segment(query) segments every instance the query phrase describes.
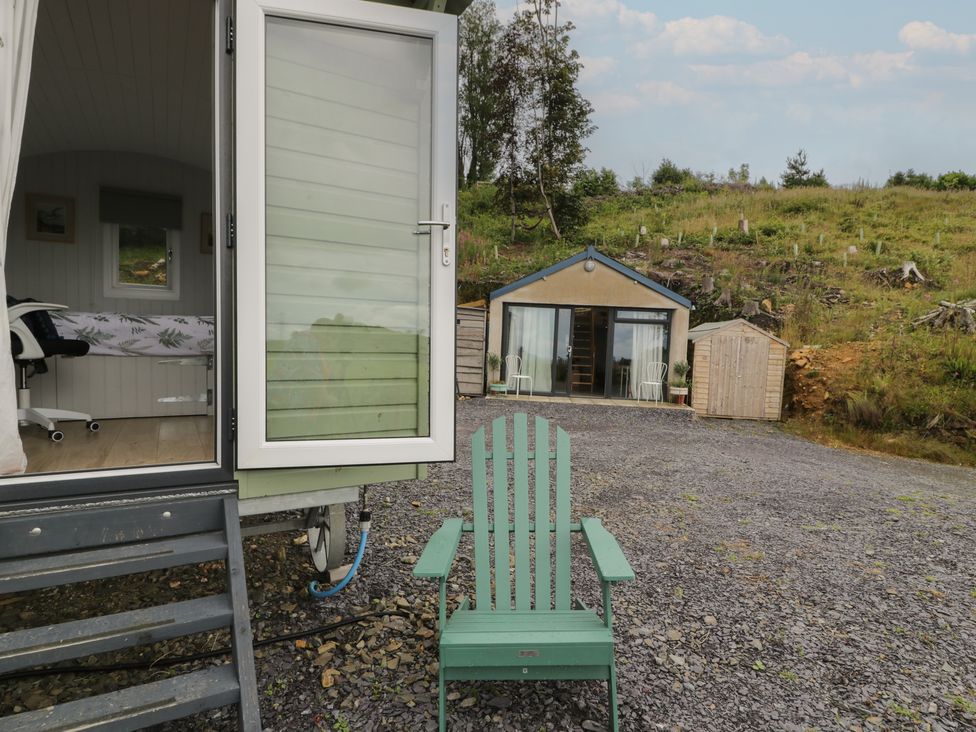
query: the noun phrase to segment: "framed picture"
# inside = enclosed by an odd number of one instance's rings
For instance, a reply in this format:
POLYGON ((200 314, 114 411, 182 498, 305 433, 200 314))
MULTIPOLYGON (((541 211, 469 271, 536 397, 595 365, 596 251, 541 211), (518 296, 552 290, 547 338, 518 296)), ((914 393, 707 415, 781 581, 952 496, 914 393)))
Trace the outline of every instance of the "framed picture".
POLYGON ((67 243, 75 243, 75 200, 71 198, 41 194, 27 193, 26 198, 26 239, 31 240, 49 241, 67 243))
POLYGON ((208 212, 201 213, 200 230, 200 253, 213 255, 214 251, 214 232, 212 214, 208 212))

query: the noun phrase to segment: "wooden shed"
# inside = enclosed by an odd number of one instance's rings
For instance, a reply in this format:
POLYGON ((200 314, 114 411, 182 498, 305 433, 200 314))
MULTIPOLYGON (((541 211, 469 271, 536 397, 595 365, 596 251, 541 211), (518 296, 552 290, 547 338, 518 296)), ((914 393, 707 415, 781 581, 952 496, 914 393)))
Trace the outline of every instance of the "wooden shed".
POLYGON ((476 307, 458 306, 456 318, 456 376, 458 393, 467 396, 480 396, 484 394, 485 382, 485 359, 486 309, 476 307))
POLYGON ((690 353, 692 366, 691 405, 698 415, 731 418, 777 420, 781 418, 786 358, 788 343, 743 319, 702 324, 689 330, 690 353))

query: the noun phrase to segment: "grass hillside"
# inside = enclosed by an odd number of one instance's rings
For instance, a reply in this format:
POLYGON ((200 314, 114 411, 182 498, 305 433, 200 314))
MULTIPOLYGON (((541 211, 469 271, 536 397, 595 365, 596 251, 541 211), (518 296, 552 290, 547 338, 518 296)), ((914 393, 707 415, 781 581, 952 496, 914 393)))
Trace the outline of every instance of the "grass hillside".
POLYGON ((498 210, 494 188, 482 185, 462 193, 460 205, 459 282, 461 301, 483 297, 493 288, 565 258, 589 244, 690 298, 696 305, 691 324, 740 316, 744 302, 761 302, 760 315, 749 318, 791 342, 792 360, 787 374, 788 428, 821 440, 957 464, 976 465, 976 336, 912 326, 912 321, 945 301, 976 298, 976 192, 928 192, 909 188, 840 190, 826 189, 757 190, 746 187, 696 193, 670 190, 589 198, 584 201, 587 222, 558 242, 541 225, 531 230, 518 228, 516 244, 510 244, 510 220, 498 210), (905 284, 898 280, 903 261, 913 260, 926 281, 905 284), (749 220, 748 235, 738 229, 740 214, 749 220), (714 292, 702 292, 707 277, 714 278, 714 292), (897 273, 887 280, 877 272, 883 268, 897 273), (724 291, 732 306, 715 303, 724 291))

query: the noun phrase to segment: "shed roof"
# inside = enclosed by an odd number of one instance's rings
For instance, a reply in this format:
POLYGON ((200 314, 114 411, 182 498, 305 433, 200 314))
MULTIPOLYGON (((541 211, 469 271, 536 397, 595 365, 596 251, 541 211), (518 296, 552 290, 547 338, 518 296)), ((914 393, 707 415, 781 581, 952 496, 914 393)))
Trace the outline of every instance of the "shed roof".
POLYGON ((564 260, 493 291, 489 294, 489 299, 493 300, 553 274, 584 260, 591 259, 604 265, 648 288, 672 300, 678 304, 689 309, 693 308, 692 302, 686 298, 598 251, 590 245, 586 250, 564 260))
POLYGON ((711 335, 735 324, 743 324, 756 331, 788 347, 789 345, 786 341, 744 319, 739 318, 731 320, 706 323, 691 328, 688 333, 688 337, 690 341, 694 342, 704 337, 711 335))

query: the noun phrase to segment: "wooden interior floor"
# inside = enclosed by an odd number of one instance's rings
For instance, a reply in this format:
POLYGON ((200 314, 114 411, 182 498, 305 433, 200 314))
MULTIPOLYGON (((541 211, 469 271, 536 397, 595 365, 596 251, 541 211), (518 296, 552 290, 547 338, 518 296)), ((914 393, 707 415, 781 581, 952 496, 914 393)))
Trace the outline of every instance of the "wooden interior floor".
POLYGON ((212 416, 180 416, 100 420, 100 430, 96 433, 88 432, 84 422, 60 422, 59 427, 65 434, 64 440, 59 443, 52 442, 44 429, 33 425, 19 428, 28 461, 27 473, 56 472, 209 461, 214 459, 214 421, 212 416))

